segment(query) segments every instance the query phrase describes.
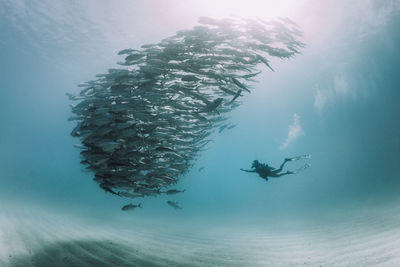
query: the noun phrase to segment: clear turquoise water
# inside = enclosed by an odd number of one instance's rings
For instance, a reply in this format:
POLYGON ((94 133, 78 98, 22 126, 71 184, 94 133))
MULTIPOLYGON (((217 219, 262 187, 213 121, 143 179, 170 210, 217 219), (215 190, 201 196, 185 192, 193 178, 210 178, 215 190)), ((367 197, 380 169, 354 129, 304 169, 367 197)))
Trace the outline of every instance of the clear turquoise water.
MULTIPOLYGON (((175 211, 166 204, 166 196, 142 200, 144 208, 130 213, 121 213, 120 207, 130 202, 103 192, 92 180, 91 174, 83 172, 80 165, 79 152, 73 145, 78 142, 69 135, 75 123, 66 121, 70 115, 69 101, 65 92, 78 92, 77 84, 94 78, 96 74, 115 66, 119 59, 116 53, 121 49, 159 41, 179 30, 193 27, 198 16, 213 15, 212 9, 200 10, 191 7, 191 2, 177 1, 120 2, 98 1, 15 1, 1 0, 0 5, 0 198, 1 208, 23 222, 25 209, 35 218, 36 211, 58 214, 89 220, 91 224, 108 224, 117 229, 131 220, 151 222, 168 225, 171 221, 179 230, 179 222, 186 225, 205 225, 216 228, 234 225, 245 230, 255 226, 302 221, 311 221, 323 227, 325 217, 336 216, 345 222, 346 214, 367 213, 373 207, 383 212, 389 207, 398 207, 400 187, 400 81, 398 73, 400 62, 398 47, 400 41, 399 22, 399 1, 357 1, 350 3, 343 1, 302 1, 298 13, 289 14, 304 30, 306 47, 301 54, 289 61, 273 61, 276 72, 264 71, 252 94, 246 96, 243 105, 231 113, 231 120, 238 127, 213 136, 214 141, 197 162, 190 173, 181 179, 177 187, 187 191, 171 199, 179 201, 184 210, 175 211), (255 175, 240 172, 238 168, 248 168, 255 158, 277 167, 284 158, 301 154, 312 154, 310 168, 296 175, 283 177, 266 182, 255 175), (294 122, 296 113, 300 130, 284 149, 279 149, 287 138, 290 127, 294 122), (197 170, 204 166, 203 172, 197 170)), ((299 167, 299 163, 288 163, 288 169, 299 167)), ((44 219, 39 216, 35 219, 39 223, 44 219)))

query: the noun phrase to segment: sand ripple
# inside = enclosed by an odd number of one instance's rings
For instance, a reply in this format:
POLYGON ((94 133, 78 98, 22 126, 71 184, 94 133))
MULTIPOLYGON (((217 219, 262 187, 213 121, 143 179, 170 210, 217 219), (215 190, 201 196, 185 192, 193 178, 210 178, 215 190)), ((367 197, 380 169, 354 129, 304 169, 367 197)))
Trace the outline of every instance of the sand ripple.
POLYGON ((197 228, 187 225, 178 225, 174 223, 148 227, 146 223, 133 225, 132 227, 118 228, 111 226, 100 226, 55 216, 41 217, 41 221, 26 216, 23 221, 21 216, 7 214, 1 215, 0 242, 0 266, 7 266, 211 266, 369 266, 373 265, 386 266, 395 266, 400 264, 400 222, 398 213, 391 211, 377 214, 366 214, 331 223, 318 223, 311 225, 288 229, 254 227, 250 228, 225 226, 197 228))

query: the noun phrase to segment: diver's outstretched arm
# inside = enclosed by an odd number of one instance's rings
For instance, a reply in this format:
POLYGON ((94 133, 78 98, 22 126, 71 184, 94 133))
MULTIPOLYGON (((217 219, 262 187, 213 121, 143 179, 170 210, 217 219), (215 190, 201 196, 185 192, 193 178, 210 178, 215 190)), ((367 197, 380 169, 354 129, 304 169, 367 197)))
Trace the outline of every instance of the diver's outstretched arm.
POLYGON ((240 169, 241 171, 248 172, 255 172, 255 170, 250 170, 240 169))

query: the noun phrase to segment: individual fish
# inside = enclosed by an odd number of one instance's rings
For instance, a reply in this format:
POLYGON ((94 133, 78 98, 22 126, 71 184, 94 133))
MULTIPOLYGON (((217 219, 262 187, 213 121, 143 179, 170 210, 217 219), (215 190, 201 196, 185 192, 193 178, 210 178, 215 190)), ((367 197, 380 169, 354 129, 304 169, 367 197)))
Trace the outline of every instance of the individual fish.
POLYGON ((218 107, 219 106, 220 106, 223 101, 223 98, 218 98, 216 99, 210 103, 200 111, 197 112, 200 113, 209 113, 215 111, 218 107))
POLYGON ((203 171, 205 167, 203 166, 198 169, 199 172, 203 171))
POLYGON ((166 147, 158 146, 160 147, 156 147, 155 151, 156 149, 156 151, 167 152, 172 152, 176 153, 177 152, 173 149, 166 147))
POLYGON ((167 204, 174 208, 175 209, 182 209, 177 201, 167 201, 167 204))
POLYGON ((270 65, 267 59, 259 55, 257 55, 257 58, 262 62, 270 69, 273 71, 275 70, 270 66, 270 65))
POLYGON ((154 46, 154 44, 144 44, 146 45, 142 45, 141 48, 150 48, 154 46))
POLYGON ((234 102, 240 95, 241 97, 241 93, 242 91, 240 88, 229 103, 230 104, 234 102))
POLYGON ((168 195, 172 195, 185 192, 185 190, 181 190, 171 189, 164 192, 164 193, 168 195))
POLYGON ((112 194, 120 196, 118 195, 120 194, 116 192, 110 188, 107 184, 103 183, 101 183, 100 186, 103 190, 112 194))
POLYGON ((242 83, 238 80, 235 78, 233 77, 231 78, 234 84, 235 84, 242 89, 245 90, 250 93, 250 90, 242 83))
POLYGON ((138 51, 133 49, 132 49, 128 48, 130 49, 124 49, 118 52, 118 56, 119 55, 129 54, 135 51, 138 51))
POLYGON ((131 204, 128 204, 122 207, 121 210, 124 211, 133 210, 139 207, 142 208, 141 203, 137 204, 138 205, 134 204, 130 203, 131 204))
POLYGON ((85 146, 81 144, 74 144, 74 147, 82 149, 86 148, 85 147, 85 146))
POLYGON ((199 78, 198 78, 194 75, 186 75, 182 77, 181 78, 182 81, 191 82, 196 82, 200 80, 199 78))
POLYGON ((231 95, 236 95, 237 92, 234 91, 226 88, 223 86, 219 86, 218 88, 222 91, 231 95))
POLYGON ((220 133, 229 125, 226 124, 221 126, 220 125, 218 133, 220 133))
POLYGON ((259 72, 251 73, 246 75, 242 75, 241 78, 245 78, 246 79, 251 78, 261 73, 261 71, 257 71, 259 72))
POLYGON ((114 151, 121 146, 121 144, 117 142, 102 142, 104 143, 100 143, 99 145, 104 151, 108 152, 112 152, 114 151))
POLYGON ((83 98, 74 95, 70 93, 66 93, 66 94, 70 100, 76 101, 77 100, 81 99, 83 98))

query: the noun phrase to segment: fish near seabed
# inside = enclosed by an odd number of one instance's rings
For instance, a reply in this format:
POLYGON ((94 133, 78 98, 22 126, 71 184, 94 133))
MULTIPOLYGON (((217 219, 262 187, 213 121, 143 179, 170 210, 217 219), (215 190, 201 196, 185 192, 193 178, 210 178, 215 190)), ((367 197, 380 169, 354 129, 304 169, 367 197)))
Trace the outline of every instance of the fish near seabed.
POLYGON ((131 203, 129 204, 128 204, 122 207, 121 210, 125 211, 132 210, 133 210, 139 207, 142 208, 141 203, 140 203, 137 205, 131 203))
POLYGON ((174 208, 177 209, 183 209, 178 205, 180 204, 176 201, 167 201, 168 205, 169 205, 174 208))

